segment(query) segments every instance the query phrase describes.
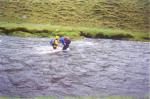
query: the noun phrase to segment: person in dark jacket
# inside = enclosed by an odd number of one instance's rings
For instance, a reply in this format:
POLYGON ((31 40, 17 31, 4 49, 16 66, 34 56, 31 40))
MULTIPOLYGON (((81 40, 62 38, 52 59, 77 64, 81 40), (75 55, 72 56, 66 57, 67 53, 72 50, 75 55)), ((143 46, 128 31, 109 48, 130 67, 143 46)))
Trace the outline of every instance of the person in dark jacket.
POLYGON ((63 50, 67 50, 65 49, 69 48, 70 42, 71 44, 71 39, 69 37, 65 37, 61 36, 59 39, 59 42, 63 44, 63 50))

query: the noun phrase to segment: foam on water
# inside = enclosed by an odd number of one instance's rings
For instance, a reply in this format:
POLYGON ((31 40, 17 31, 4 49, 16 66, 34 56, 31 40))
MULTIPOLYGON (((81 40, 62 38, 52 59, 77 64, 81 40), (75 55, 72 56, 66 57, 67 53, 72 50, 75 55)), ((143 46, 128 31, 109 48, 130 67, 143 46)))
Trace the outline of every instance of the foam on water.
POLYGON ((73 44, 76 44, 78 46, 92 46, 96 44, 94 42, 82 41, 74 41, 73 44))
MULTIPOLYGON (((54 50, 51 46, 38 46, 40 47, 36 47, 34 48, 36 53, 39 54, 43 54, 54 53, 58 52, 63 51, 62 48, 63 47, 58 47, 58 48, 54 50)), ((67 51, 70 50, 68 47, 67 51)))

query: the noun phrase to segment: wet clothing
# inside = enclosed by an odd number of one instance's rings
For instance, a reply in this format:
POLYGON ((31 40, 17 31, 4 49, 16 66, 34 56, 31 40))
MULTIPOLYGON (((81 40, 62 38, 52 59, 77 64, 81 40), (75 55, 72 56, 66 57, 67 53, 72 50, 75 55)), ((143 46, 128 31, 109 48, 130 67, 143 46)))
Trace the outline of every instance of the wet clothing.
POLYGON ((53 47, 53 49, 56 49, 57 48, 59 44, 59 40, 55 39, 51 39, 50 43, 53 47))
POLYGON ((52 45, 54 41, 54 39, 51 39, 50 41, 50 45, 52 45))
POLYGON ((64 40, 66 45, 70 44, 71 42, 72 41, 68 38, 65 38, 64 40))
POLYGON ((60 37, 59 41, 64 45, 65 45, 65 38, 64 37, 60 37))
POLYGON ((69 48, 69 44, 63 46, 63 50, 67 50, 65 49, 69 48))
POLYGON ((71 41, 69 38, 65 37, 61 37, 59 40, 64 46, 63 45, 63 50, 67 50, 65 49, 69 48, 69 43, 70 45, 71 41))

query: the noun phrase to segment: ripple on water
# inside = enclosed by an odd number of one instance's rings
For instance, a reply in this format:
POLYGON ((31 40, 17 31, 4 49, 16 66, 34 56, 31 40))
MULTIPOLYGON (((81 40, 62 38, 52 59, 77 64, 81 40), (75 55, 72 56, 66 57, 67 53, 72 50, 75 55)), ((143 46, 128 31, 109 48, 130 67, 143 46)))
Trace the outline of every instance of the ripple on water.
POLYGON ((150 59, 148 57, 150 52, 148 47, 149 43, 138 42, 126 41, 113 40, 97 39, 98 40, 90 39, 86 39, 78 41, 72 41, 70 47, 70 51, 60 51, 61 49, 60 47, 58 51, 54 51, 49 44, 49 38, 29 38, 9 37, 5 36, 1 37, 0 48, 0 72, 0 89, 0 95, 13 96, 43 96, 41 95, 50 96, 50 95, 57 96, 63 96, 67 95, 80 96, 80 95, 84 96, 89 95, 93 96, 106 95, 122 95, 143 96, 148 93, 148 84, 149 74, 148 67, 150 59))

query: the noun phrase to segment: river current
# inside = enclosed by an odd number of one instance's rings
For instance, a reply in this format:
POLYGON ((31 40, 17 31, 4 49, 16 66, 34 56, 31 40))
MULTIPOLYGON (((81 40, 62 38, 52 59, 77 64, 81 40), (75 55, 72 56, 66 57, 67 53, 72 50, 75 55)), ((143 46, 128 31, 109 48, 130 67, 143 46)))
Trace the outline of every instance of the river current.
POLYGON ((66 51, 61 51, 53 52, 52 48, 49 44, 49 38, 25 38, 4 36, 0 36, 0 96, 19 96, 23 97, 50 96, 110 96, 117 95, 130 96, 143 97, 149 93, 149 65, 150 59, 149 57, 150 53, 150 49, 149 47, 150 43, 146 42, 130 41, 110 40, 106 39, 87 39, 72 41, 70 46, 70 50, 66 51))

